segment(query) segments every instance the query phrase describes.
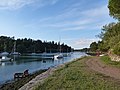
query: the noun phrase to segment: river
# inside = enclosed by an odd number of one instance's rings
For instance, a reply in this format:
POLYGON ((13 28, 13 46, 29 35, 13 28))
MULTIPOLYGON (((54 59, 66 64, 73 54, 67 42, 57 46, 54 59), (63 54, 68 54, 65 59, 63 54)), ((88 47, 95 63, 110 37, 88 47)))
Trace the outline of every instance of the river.
POLYGON ((77 58, 81 58, 79 57, 87 55, 84 53, 78 52, 74 52, 70 54, 70 55, 59 60, 47 59, 42 59, 38 57, 40 56, 24 56, 22 55, 18 57, 11 57, 15 60, 11 62, 10 61, 6 62, 0 62, 0 84, 5 83, 5 82, 13 79, 14 73, 18 72, 22 72, 27 69, 28 69, 30 73, 32 73, 38 70, 44 69, 48 69, 50 67, 59 65, 64 63, 69 62, 77 58))

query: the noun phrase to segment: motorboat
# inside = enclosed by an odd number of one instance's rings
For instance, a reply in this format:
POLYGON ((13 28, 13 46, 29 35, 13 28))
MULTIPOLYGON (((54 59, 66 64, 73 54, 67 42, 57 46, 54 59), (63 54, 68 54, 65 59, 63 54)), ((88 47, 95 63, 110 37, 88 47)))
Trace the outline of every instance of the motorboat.
POLYGON ((0 62, 10 61, 12 59, 7 57, 7 56, 2 56, 2 59, 1 57, 0 62))
POLYGON ((12 52, 11 55, 22 55, 18 52, 12 52))
POLYGON ((63 58, 63 54, 59 53, 61 54, 58 54, 54 55, 54 58, 55 60, 63 58))
POLYGON ((0 56, 8 56, 10 54, 7 52, 2 52, 1 54, 0 52, 0 56))

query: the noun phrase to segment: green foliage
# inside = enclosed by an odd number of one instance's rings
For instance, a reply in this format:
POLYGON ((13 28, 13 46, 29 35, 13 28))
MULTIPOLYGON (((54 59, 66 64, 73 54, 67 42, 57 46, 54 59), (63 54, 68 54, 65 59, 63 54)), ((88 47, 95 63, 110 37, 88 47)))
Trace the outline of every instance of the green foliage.
POLYGON ((103 26, 101 34, 98 36, 103 40, 98 42, 98 43, 95 42, 91 43, 90 48, 91 51, 95 51, 97 49, 103 52, 106 52, 110 50, 111 48, 113 50, 114 54, 119 55, 120 55, 120 23, 119 22, 117 23, 111 23, 107 25, 103 26))
POLYGON ((111 60, 109 56, 102 56, 101 59, 104 63, 109 64, 107 63, 111 62, 111 60))
POLYGON ((111 17, 112 16, 115 18, 120 20, 120 0, 109 0, 109 5, 108 6, 111 17))
MULTIPOLYGON (((88 52, 89 50, 89 48, 84 48, 77 51, 85 52, 88 52)), ((76 51, 76 50, 75 49, 75 51, 76 51)))
POLYGON ((105 45, 103 41, 98 41, 98 49, 103 52, 108 52, 106 51, 110 48, 106 45, 105 45))
POLYGON ((98 48, 98 44, 95 42, 94 42, 90 44, 90 51, 96 51, 98 48))
POLYGON ((120 40, 119 43, 114 46, 113 51, 114 53, 120 56, 120 40))
POLYGON ((119 67, 120 69, 120 62, 112 61, 111 60, 109 56, 102 56, 101 59, 103 62, 104 63, 108 65, 113 65, 111 66, 119 67))
POLYGON ((108 24, 110 25, 105 25, 102 30, 103 30, 102 35, 102 45, 100 45, 98 46, 102 46, 103 51, 105 48, 106 50, 113 49, 113 52, 114 50, 115 54, 120 55, 119 53, 119 49, 120 37, 120 23, 115 23, 117 24, 113 23, 108 24))
MULTIPOLYGON (((120 22, 117 23, 111 23, 107 25, 103 26, 102 30, 99 36, 102 40, 99 44, 98 42, 98 49, 102 51, 109 51, 111 48, 113 52, 111 52, 117 55, 120 55, 120 22)), ((109 0, 109 5, 108 6, 110 14, 110 15, 119 20, 120 20, 120 0, 109 0)))

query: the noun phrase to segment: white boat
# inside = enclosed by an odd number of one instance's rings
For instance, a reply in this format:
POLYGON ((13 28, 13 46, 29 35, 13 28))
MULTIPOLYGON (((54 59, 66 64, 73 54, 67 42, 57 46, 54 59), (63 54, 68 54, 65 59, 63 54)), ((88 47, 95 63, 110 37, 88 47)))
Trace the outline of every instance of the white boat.
MULTIPOLYGON (((64 57, 62 53, 61 52, 61 46, 59 41, 59 54, 58 52, 55 56, 54 54, 54 60, 62 59, 64 57)), ((61 40, 60 39, 60 41, 61 41, 61 40)))
POLYGON ((8 56, 10 54, 7 52, 2 52, 1 54, 0 52, 0 56, 8 56))
POLYGON ((46 59, 54 59, 54 55, 52 53, 48 53, 44 52, 43 54, 42 52, 41 58, 46 59))
POLYGON ((11 55, 22 55, 18 52, 12 52, 11 55))
POLYGON ((57 60, 63 58, 63 54, 62 53, 54 55, 54 59, 57 60))
POLYGON ((45 59, 54 59, 54 57, 50 56, 43 56, 40 58, 45 59))
POLYGON ((9 54, 10 53, 6 52, 6 44, 4 42, 4 50, 5 52, 0 53, 0 56, 3 58, 0 58, 0 62, 8 61, 12 59, 7 57, 9 54))
POLYGON ((38 55, 36 53, 32 53, 29 55, 38 55))
POLYGON ((2 56, 2 59, 1 57, 0 62, 10 61, 12 59, 7 57, 7 56, 2 56))

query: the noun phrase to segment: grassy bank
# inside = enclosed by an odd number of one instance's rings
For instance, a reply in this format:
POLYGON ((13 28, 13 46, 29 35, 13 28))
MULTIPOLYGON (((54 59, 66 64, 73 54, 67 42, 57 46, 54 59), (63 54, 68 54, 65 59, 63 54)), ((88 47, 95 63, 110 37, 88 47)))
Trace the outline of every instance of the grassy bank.
POLYGON ((86 66, 85 61, 89 59, 90 58, 92 57, 84 57, 86 58, 79 59, 75 61, 71 62, 67 64, 63 67, 55 71, 52 76, 48 77, 44 82, 45 83, 39 83, 39 85, 35 87, 35 89, 33 90, 120 90, 120 81, 117 81, 112 78, 109 77, 93 71, 86 66))
POLYGON ((108 65, 109 65, 120 68, 120 62, 112 61, 111 60, 109 56, 102 56, 101 59, 102 62, 108 65))
POLYGON ((29 82, 30 80, 34 78, 38 75, 46 71, 47 70, 41 70, 36 72, 32 74, 31 74, 27 77, 21 79, 13 82, 4 84, 0 86, 0 90, 17 90, 25 84, 29 82))

